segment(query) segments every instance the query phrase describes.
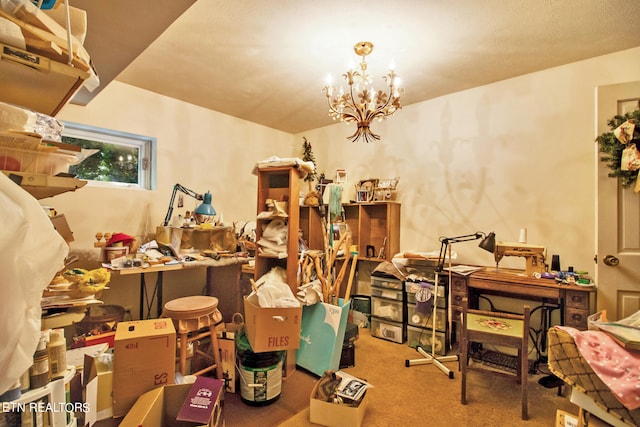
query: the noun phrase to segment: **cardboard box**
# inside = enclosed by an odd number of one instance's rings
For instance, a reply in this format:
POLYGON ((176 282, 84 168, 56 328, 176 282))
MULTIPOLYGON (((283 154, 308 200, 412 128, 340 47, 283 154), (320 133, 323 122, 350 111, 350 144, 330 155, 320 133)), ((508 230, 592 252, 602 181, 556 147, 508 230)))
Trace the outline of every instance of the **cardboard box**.
POLYGON ((296 370, 297 361, 296 360, 296 356, 297 350, 288 350, 284 352, 283 369, 283 379, 285 380, 291 377, 291 376, 296 370))
POLYGON ((67 243, 73 242, 74 240, 73 232, 71 230, 66 219, 65 215, 61 214, 50 218, 53 225, 56 230, 67 243))
POLYGON ((171 318, 162 318, 118 323, 114 343, 113 398, 113 417, 120 417, 126 414, 141 394, 158 387, 174 383, 176 360, 176 333, 171 318))
POLYGON ((106 344, 110 348, 114 348, 115 332, 111 331, 95 335, 85 337, 81 337, 81 339, 73 340, 72 348, 90 347, 101 344, 106 344))
POLYGON ((82 383, 85 390, 85 401, 89 408, 85 416, 85 425, 92 426, 98 421, 113 417, 113 371, 112 354, 104 352, 97 355, 85 354, 84 358, 83 377, 82 383))
POLYGON ((561 410, 557 410, 556 414, 556 418, 555 427, 578 427, 578 417, 565 411, 561 410))
POLYGON ((207 377, 199 377, 194 384, 169 385, 157 388, 143 394, 138 399, 119 425, 121 427, 188 427, 203 426, 218 427, 223 425, 222 410, 220 404, 223 386, 223 381, 207 377), (189 406, 194 407, 198 413, 189 415, 189 406))
POLYGON ((223 334, 219 334, 218 339, 218 343, 221 355, 221 365, 225 381, 225 391, 227 392, 236 393, 236 382, 237 378, 236 371, 236 361, 235 340, 223 337, 223 334))
POLYGON ((253 352, 258 353, 293 349, 297 349, 299 346, 302 311, 302 307, 282 308, 264 308, 251 301, 245 296, 244 299, 245 321, 245 331, 253 352))
POLYGON ((316 396, 319 380, 312 390, 310 400, 310 422, 313 423, 331 427, 361 427, 368 403, 368 399, 366 393, 362 398, 358 407, 356 407, 328 402, 314 398, 316 396))

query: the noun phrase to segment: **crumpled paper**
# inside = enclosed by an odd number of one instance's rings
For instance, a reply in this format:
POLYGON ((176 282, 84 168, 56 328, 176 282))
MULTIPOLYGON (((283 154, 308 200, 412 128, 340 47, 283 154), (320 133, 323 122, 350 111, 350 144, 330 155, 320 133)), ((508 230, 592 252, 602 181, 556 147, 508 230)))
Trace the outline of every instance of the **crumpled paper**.
POLYGON ((308 283, 302 285, 298 287, 297 296, 298 300, 305 306, 310 306, 315 304, 319 302, 324 302, 323 300, 322 285, 320 279, 316 279, 308 283))

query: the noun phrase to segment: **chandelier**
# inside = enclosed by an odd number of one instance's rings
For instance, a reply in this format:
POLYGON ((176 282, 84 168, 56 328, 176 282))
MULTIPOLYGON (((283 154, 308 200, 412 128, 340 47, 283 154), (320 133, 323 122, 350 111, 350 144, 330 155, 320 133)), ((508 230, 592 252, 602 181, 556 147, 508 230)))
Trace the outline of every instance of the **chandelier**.
POLYGON ((340 87, 335 96, 336 89, 330 82, 324 87, 329 107, 329 115, 335 120, 339 120, 348 123, 357 123, 357 129, 354 134, 348 137, 353 142, 362 139, 368 143, 380 139, 379 135, 373 133, 370 128, 371 121, 376 118, 380 120, 392 115, 401 108, 400 95, 404 89, 397 87, 399 80, 392 66, 387 75, 383 76, 386 86, 385 90, 374 90, 371 77, 367 72, 367 65, 365 57, 373 51, 373 44, 369 42, 359 42, 354 47, 355 53, 362 58, 359 69, 352 69, 343 74, 349 86, 347 94, 340 87))

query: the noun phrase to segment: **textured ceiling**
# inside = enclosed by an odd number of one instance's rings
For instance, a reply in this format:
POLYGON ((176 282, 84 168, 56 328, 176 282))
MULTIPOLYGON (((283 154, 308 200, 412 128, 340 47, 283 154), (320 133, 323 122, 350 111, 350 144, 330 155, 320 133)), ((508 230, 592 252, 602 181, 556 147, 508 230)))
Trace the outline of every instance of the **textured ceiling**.
MULTIPOLYGON (((371 41, 376 47, 367 60, 376 86, 392 60, 405 88, 403 106, 470 88, 612 52, 640 46, 640 2, 636 0, 414 0, 323 1, 303 0, 209 0, 117 1, 74 0, 72 5, 87 9, 89 16, 89 34, 86 45, 95 63, 104 86, 112 79, 290 133, 296 133, 334 123, 327 115, 326 98, 322 91, 327 75, 332 74, 335 83, 342 83, 341 74, 358 59, 352 51, 358 41, 371 41), (113 76, 102 76, 100 69, 114 63, 113 76), (110 43, 110 35, 121 41, 110 43), (109 16, 113 17, 107 23, 100 22, 109 16), (92 41, 91 31, 99 32, 92 41), (175 18, 164 32, 159 32, 175 18)), ((88 102, 93 93, 80 102, 88 102)))

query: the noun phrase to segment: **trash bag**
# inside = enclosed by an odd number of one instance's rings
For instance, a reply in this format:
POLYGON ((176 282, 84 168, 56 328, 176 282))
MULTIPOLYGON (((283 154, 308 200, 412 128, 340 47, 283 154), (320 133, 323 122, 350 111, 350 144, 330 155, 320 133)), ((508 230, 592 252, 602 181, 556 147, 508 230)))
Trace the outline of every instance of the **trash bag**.
POLYGON ((5 308, 0 312, 0 336, 4 338, 0 350, 0 394, 12 389, 20 377, 33 364, 33 357, 40 336, 41 320, 41 298, 43 291, 59 271, 64 268, 64 261, 68 254, 68 245, 55 229, 48 216, 35 198, 13 182, 5 174, 0 174, 0 216, 3 220, 3 225, 0 229, 0 297, 5 308))

